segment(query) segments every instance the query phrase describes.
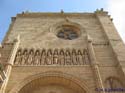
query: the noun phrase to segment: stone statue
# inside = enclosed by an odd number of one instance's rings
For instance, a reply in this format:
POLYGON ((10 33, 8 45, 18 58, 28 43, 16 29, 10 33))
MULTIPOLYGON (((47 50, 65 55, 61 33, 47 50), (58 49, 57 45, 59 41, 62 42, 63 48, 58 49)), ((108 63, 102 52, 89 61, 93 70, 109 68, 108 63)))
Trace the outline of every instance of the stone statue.
POLYGON ((21 64, 22 58, 21 51, 18 51, 16 56, 14 64, 17 65, 21 64))
POLYGON ((84 53, 84 64, 89 64, 89 59, 87 50, 85 48, 84 53))
POLYGON ((65 60, 64 51, 62 49, 59 54, 59 64, 61 65, 65 65, 65 60))
POLYGON ((77 57, 77 61, 79 65, 83 65, 84 60, 83 62, 83 56, 81 51, 79 50, 78 49, 77 57))
POLYGON ((38 51, 36 51, 34 58, 34 65, 40 65, 40 52, 38 51))
POLYGON ((65 64, 67 65, 71 65, 71 55, 69 50, 67 50, 65 54, 65 64))
POLYGON ((24 50, 24 52, 22 56, 22 60, 21 65, 25 65, 27 61, 28 57, 27 50, 24 50))
POLYGON ((53 59, 53 64, 58 64, 58 50, 56 49, 54 50, 53 59))
POLYGON ((46 50, 44 48, 42 51, 40 64, 43 65, 45 65, 46 61, 46 50))
POLYGON ((72 52, 72 64, 74 65, 78 65, 77 57, 75 49, 73 49, 72 52))
POLYGON ((50 50, 48 50, 46 60, 46 64, 48 65, 52 65, 52 51, 50 50))
POLYGON ((26 64, 29 65, 33 64, 34 53, 32 49, 29 54, 28 59, 26 64))

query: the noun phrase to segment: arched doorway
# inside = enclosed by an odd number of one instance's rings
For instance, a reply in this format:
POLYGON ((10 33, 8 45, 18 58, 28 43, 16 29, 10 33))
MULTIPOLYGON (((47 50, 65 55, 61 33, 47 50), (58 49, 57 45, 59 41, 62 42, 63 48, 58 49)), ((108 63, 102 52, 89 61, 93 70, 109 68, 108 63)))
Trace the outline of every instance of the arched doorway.
POLYGON ((69 75, 62 73, 57 73, 53 72, 55 73, 44 73, 37 75, 36 75, 29 77, 30 78, 23 81, 25 82, 23 82, 10 92, 11 93, 90 93, 87 88, 86 85, 81 84, 84 82, 81 82, 77 79, 69 75))

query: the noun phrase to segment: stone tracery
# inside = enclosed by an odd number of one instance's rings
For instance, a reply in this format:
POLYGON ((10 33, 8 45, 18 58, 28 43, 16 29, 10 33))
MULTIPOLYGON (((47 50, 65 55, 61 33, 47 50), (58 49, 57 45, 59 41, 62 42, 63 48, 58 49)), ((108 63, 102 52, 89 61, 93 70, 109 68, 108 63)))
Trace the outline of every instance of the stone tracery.
POLYGON ((53 49, 55 50, 49 49, 38 50, 28 49, 30 50, 24 49, 25 50, 21 49, 23 50, 18 50, 17 54, 16 55, 15 62, 14 60, 14 65, 85 65, 89 64, 89 56, 87 50, 88 49, 65 49, 67 50, 63 49, 53 49))

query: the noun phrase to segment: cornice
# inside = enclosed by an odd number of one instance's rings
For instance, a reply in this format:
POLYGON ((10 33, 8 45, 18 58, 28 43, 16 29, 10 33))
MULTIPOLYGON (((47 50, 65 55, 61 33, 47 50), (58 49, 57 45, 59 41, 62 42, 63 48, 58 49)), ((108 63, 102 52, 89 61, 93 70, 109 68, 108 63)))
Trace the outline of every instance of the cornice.
POLYGON ((42 12, 30 13, 29 12, 27 13, 28 12, 24 13, 24 12, 21 14, 17 14, 17 17, 30 17, 28 18, 33 17, 83 17, 81 16, 87 17, 91 17, 89 16, 94 17, 95 15, 95 13, 52 13, 50 12, 46 13, 42 12))

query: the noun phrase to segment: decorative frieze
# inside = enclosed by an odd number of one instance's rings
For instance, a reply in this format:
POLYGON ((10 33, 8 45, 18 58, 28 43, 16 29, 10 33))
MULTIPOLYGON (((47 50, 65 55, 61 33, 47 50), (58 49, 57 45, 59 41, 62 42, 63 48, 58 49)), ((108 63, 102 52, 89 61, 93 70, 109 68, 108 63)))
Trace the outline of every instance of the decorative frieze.
POLYGON ((36 50, 30 49, 19 49, 17 52, 14 63, 14 65, 88 65, 90 63, 87 49, 77 49, 79 50, 73 49, 53 49, 55 50, 49 49, 36 50))

